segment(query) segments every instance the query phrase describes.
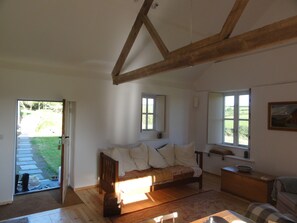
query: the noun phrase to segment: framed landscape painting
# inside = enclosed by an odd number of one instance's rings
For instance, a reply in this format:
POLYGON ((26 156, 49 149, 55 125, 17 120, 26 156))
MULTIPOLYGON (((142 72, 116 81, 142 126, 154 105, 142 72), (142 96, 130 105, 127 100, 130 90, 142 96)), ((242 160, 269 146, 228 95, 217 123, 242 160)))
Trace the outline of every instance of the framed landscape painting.
POLYGON ((293 101, 295 102, 269 102, 268 105, 268 129, 275 130, 276 130, 297 131, 297 101, 293 101))

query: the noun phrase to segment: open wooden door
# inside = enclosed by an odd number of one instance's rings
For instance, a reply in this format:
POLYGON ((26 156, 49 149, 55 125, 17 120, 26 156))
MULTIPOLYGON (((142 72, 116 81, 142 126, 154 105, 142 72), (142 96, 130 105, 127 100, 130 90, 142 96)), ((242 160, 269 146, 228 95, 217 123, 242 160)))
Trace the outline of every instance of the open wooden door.
POLYGON ((61 185, 60 184, 61 190, 61 200, 62 204, 64 203, 66 196, 67 190, 69 183, 69 133, 70 129, 69 126, 70 122, 69 115, 70 114, 69 109, 69 104, 64 98, 63 103, 63 117, 62 130, 61 143, 62 149, 61 154, 61 181, 60 179, 61 185))

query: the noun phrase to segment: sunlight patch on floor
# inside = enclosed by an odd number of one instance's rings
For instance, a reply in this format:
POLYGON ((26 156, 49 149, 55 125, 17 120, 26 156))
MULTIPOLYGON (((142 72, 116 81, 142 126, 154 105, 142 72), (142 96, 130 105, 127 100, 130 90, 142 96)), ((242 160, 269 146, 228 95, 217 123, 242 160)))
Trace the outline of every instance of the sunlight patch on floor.
POLYGON ((136 202, 141 201, 147 200, 149 199, 147 195, 145 194, 132 194, 127 195, 122 195, 123 204, 127 204, 136 202))

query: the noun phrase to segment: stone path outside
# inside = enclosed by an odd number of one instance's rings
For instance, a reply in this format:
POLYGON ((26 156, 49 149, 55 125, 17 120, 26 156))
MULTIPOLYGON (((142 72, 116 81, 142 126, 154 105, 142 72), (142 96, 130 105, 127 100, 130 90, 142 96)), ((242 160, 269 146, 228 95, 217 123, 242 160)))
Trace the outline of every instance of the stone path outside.
POLYGON ((27 173, 31 175, 35 175, 41 180, 45 179, 44 178, 42 174, 42 170, 38 168, 36 164, 38 164, 33 159, 32 147, 30 141, 29 137, 20 135, 18 138, 17 143, 18 143, 17 148, 17 152, 16 159, 17 157, 16 165, 19 166, 19 174, 22 174, 27 173))
MULTIPOLYGON (((37 177, 40 183, 40 185, 36 186, 30 185, 30 180, 29 183, 29 192, 42 190, 46 189, 55 188, 59 187, 59 182, 57 181, 53 181, 49 179, 45 179, 43 172, 38 166, 37 162, 34 158, 32 146, 30 142, 30 138, 25 135, 21 135, 17 137, 17 144, 16 165, 16 174, 17 174, 21 175, 19 179, 21 180, 22 174, 27 173, 32 177, 33 176, 37 177)), ((21 191, 21 188, 20 190, 18 186, 19 191, 21 191)))

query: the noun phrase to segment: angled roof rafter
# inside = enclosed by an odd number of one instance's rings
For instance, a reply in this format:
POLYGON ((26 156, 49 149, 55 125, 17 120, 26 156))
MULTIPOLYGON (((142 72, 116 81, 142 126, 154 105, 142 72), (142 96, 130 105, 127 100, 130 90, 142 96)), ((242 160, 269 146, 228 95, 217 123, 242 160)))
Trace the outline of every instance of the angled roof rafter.
POLYGON ((229 37, 233 31, 241 16, 249 1, 250 0, 236 0, 224 24, 220 33, 220 37, 221 41, 223 39, 229 38, 229 37))
POLYGON ((148 17, 144 15, 142 18, 143 21, 147 29, 155 43, 162 55, 164 59, 166 59, 169 53, 169 51, 164 43, 156 30, 151 22, 148 17))
POLYGON ((143 24, 143 22, 142 17, 148 14, 149 11, 151 6, 152 6, 153 0, 145 0, 145 1, 142 6, 134 23, 127 39, 119 57, 114 68, 112 72, 112 76, 118 76, 132 47, 141 28, 143 24))

